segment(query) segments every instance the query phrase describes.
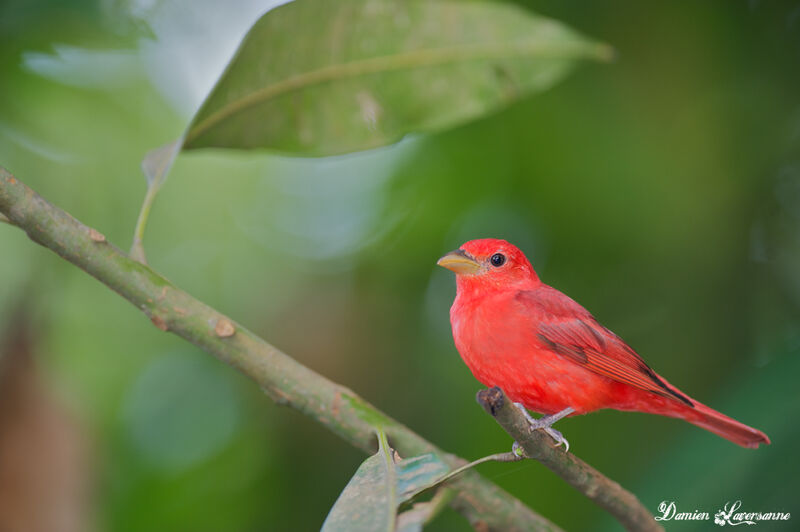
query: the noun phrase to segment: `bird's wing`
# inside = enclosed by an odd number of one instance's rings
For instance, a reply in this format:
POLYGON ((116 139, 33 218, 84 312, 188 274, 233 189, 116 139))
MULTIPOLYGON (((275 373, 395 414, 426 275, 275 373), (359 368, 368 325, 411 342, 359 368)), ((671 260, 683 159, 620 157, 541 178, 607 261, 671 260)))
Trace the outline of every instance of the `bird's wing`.
POLYGON ((690 400, 663 382, 635 351, 620 338, 597 322, 585 309, 559 292, 559 300, 542 302, 541 297, 521 291, 517 299, 527 299, 533 297, 548 315, 548 319, 540 321, 537 326, 537 338, 550 350, 596 373, 658 395, 672 398, 693 406, 690 400), (547 303, 558 303, 554 306, 547 303))

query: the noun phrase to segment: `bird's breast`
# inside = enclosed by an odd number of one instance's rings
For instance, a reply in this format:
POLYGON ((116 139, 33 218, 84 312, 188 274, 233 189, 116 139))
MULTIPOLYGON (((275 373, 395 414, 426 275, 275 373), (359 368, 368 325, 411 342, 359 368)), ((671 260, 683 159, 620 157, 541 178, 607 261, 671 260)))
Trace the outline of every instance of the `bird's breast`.
POLYGON ((463 299, 457 298, 451 310, 451 323, 456 347, 462 358, 473 374, 485 386, 500 386, 513 401, 522 403, 531 410, 546 414, 558 412, 569 406, 581 413, 601 408, 606 400, 603 390, 609 386, 607 380, 583 368, 548 349, 537 337, 539 322, 545 318, 537 309, 520 309, 513 301, 514 294, 497 294, 490 297, 463 299))

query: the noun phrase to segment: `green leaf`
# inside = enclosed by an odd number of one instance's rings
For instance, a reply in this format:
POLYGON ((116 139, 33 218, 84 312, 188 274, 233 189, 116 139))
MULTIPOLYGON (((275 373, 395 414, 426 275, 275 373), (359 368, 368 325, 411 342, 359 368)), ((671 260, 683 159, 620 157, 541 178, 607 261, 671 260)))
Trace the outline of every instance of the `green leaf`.
POLYGON ((393 452, 389 447, 383 430, 378 432, 379 451, 363 462, 342 492, 329 513, 322 527, 322 532, 353 531, 351 532, 395 531, 396 509, 398 505, 393 452))
POLYGON ((564 77, 578 59, 609 59, 611 48, 588 40, 560 23, 511 4, 449 0, 297 0, 268 12, 251 28, 229 66, 186 131, 184 150, 207 147, 262 148, 300 155, 331 155, 372 148, 397 141, 410 132, 440 130, 490 112, 523 96, 545 90, 564 77))
POLYGON ((397 492, 401 503, 409 500, 419 493, 435 484, 437 480, 446 476, 450 468, 433 453, 429 453, 415 457, 402 460, 396 464, 397 492))
MULTIPOLYGON (((447 474, 449 468, 434 454, 427 454, 399 461, 394 450, 389 447, 385 433, 379 429, 378 433, 379 451, 363 462, 342 492, 328 515, 322 527, 322 532, 353 531, 351 532, 394 531, 397 524, 397 507, 432 485, 447 474)), ((416 523, 430 514, 423 512, 406 516, 401 523, 404 527, 410 526, 412 530, 416 523)))

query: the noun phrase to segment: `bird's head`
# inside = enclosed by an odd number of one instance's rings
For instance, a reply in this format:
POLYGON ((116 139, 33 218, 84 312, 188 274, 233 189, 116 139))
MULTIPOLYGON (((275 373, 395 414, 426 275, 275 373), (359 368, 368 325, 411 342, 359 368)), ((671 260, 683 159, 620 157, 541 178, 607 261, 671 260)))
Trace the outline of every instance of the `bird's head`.
POLYGON ((455 272, 459 289, 468 287, 491 286, 499 287, 510 286, 518 287, 522 285, 539 283, 538 277, 530 263, 521 250, 503 239, 479 239, 464 243, 460 248, 445 255, 438 260, 437 264, 455 272))

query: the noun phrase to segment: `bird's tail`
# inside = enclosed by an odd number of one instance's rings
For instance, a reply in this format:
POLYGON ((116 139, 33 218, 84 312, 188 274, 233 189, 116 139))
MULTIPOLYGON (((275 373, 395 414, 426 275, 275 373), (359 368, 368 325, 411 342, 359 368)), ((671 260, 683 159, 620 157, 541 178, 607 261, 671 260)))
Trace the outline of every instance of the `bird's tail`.
POLYGON ((757 448, 761 443, 770 444, 770 440, 766 434, 761 431, 739 422, 713 409, 695 401, 693 407, 687 407, 688 411, 682 417, 691 423, 707 430, 744 447, 751 448, 757 448))
POLYGON ((761 444, 771 444, 770 439, 765 433, 735 420, 691 398, 672 385, 664 377, 657 376, 660 384, 663 388, 670 392, 671 396, 654 396, 649 393, 646 402, 640 401, 633 403, 633 407, 620 409, 637 410, 682 419, 697 426, 709 431, 743 447, 750 448, 756 448, 761 444))

